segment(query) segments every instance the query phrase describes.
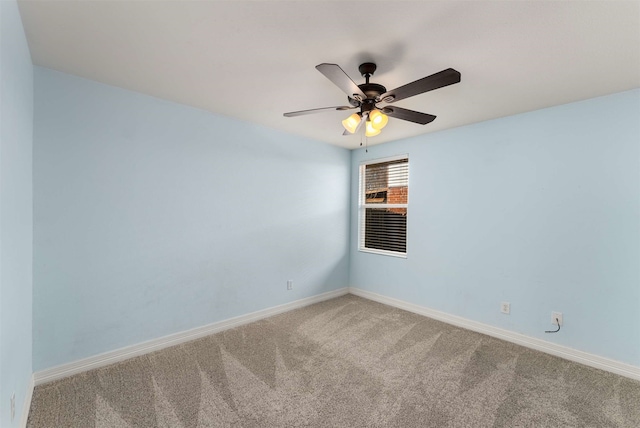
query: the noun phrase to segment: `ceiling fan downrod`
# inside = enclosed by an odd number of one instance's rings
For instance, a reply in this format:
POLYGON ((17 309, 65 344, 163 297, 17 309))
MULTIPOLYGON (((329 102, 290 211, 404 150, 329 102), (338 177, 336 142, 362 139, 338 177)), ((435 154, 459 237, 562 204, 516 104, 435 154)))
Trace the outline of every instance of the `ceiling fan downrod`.
MULTIPOLYGON (((373 75, 377 68, 376 64, 368 62, 360 65, 358 70, 365 79, 365 83, 363 84, 357 85, 366 96, 366 99, 360 101, 364 104, 373 104, 380 101, 380 95, 386 92, 386 88, 380 84, 370 83, 370 77, 373 75)), ((373 107, 364 110, 369 112, 373 107)))
POLYGON ((374 63, 366 62, 368 63, 364 63, 359 66, 359 71, 361 74, 366 80, 366 84, 369 84, 369 80, 370 76, 372 76, 377 68, 376 64, 374 63))

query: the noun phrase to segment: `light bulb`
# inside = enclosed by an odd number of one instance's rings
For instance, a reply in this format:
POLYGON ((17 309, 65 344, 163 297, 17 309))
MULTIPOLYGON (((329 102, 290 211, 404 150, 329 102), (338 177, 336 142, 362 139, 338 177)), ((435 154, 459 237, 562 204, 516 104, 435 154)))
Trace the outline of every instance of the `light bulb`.
POLYGON ((377 135, 382 131, 379 129, 377 129, 373 127, 372 121, 367 120, 366 125, 365 136, 368 137, 372 137, 377 135))
POLYGON ((356 131, 357 127, 361 120, 361 117, 356 113, 355 113, 350 116, 344 120, 342 122, 343 126, 348 132, 352 134, 356 131))
POLYGON ((387 124, 388 122, 388 117, 379 110, 374 110, 369 113, 369 117, 371 121, 372 125, 373 128, 376 129, 380 130, 384 128, 387 124))

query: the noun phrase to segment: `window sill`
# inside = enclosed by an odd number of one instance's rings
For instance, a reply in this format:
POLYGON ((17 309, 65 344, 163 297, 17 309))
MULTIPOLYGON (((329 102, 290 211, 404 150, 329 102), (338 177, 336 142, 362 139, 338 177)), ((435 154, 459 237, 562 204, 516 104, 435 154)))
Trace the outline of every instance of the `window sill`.
POLYGON ((405 253, 401 253, 382 250, 371 249, 367 248, 359 248, 359 251, 365 253, 375 254, 393 257, 406 259, 407 258, 407 254, 405 253))

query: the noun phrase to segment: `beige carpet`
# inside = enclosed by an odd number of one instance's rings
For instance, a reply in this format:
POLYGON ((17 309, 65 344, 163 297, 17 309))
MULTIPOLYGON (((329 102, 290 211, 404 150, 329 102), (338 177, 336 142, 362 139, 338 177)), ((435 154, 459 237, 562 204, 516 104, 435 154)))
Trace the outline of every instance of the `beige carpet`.
POLYGON ((147 355, 35 388, 28 427, 38 427, 357 427, 640 427, 640 382, 603 372, 367 300, 348 295, 147 355))

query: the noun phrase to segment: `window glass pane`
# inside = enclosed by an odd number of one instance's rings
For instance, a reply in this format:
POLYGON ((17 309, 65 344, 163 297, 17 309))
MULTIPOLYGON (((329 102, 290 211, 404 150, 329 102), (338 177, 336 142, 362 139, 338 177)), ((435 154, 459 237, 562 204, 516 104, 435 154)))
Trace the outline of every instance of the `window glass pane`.
POLYGON ((364 203, 368 204, 407 203, 408 187, 408 159, 401 159, 394 161, 366 165, 364 181, 365 185, 364 203))

